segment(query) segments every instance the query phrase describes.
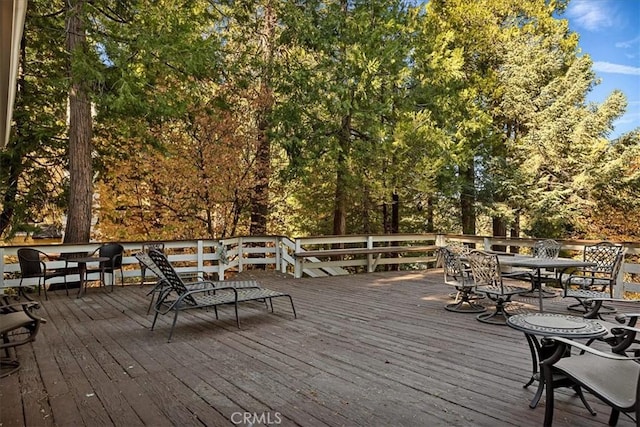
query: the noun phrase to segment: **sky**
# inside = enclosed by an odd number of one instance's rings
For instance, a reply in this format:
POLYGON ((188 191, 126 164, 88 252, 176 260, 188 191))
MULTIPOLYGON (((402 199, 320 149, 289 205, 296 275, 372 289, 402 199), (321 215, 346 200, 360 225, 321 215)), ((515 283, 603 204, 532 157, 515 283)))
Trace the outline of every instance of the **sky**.
POLYGON ((580 38, 579 45, 583 54, 588 54, 594 63, 592 68, 602 82, 588 95, 587 100, 600 103, 615 89, 621 90, 626 96, 628 104, 625 115, 614 122, 614 130, 608 138, 613 139, 640 126, 640 0, 570 0, 568 8, 560 18, 568 19, 570 30, 579 34, 580 38))

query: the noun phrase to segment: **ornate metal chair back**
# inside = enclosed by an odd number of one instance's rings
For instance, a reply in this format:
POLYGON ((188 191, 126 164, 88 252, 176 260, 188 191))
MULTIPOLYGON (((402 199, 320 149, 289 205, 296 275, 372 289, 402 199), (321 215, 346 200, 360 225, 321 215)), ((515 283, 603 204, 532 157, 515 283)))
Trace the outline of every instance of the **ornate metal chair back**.
POLYGON ((623 246, 604 241, 593 245, 585 246, 584 253, 584 261, 596 263, 596 265, 593 269, 601 273, 605 273, 608 272, 613 273, 617 262, 622 263, 619 259, 623 252, 623 246))
POLYGON ((561 244, 553 239, 549 239, 536 242, 533 247, 533 256, 537 258, 550 259, 554 259, 558 257, 560 252, 561 244))
POLYGON ((468 256, 469 263, 471 268, 474 280, 476 286, 485 286, 489 285, 502 286, 502 281, 499 263, 497 255, 493 255, 482 251, 472 251, 468 256))
POLYGON ((441 248, 441 253, 443 262, 444 278, 445 283, 453 282, 458 283, 464 283, 466 276, 460 256, 461 255, 448 247, 441 248))

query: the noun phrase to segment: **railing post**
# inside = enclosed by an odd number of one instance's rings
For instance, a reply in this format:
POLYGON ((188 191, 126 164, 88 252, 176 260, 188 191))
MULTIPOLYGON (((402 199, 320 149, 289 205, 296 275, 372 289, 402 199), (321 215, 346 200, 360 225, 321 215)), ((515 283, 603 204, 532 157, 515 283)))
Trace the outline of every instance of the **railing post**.
POLYGON ((0 249, 0 289, 4 289, 4 273, 5 269, 4 258, 4 250, 1 246, 0 249))
POLYGON ((492 248, 491 239, 487 237, 483 238, 483 246, 485 251, 490 251, 492 248))
MULTIPOLYGON (((373 254, 367 254, 367 272, 372 274, 373 270, 373 254)), ((367 235, 367 249, 373 249, 373 236, 369 235, 368 237, 367 235)))
POLYGON ((203 271, 204 273, 204 262, 203 257, 204 259, 204 245, 202 240, 197 240, 197 271, 203 271))
POLYGON ((227 261, 224 258, 224 254, 226 253, 223 240, 219 240, 217 246, 217 252, 218 258, 217 262, 218 266, 218 278, 221 282, 225 280, 225 266, 227 261))
POLYGON ((623 253, 621 262, 622 264, 615 279, 615 283, 613 291, 613 298, 623 298, 625 294, 624 269, 624 251, 623 253))
POLYGON ((243 252, 244 242, 242 237, 241 236, 238 240, 238 249, 237 247, 238 253, 238 271, 240 274, 243 270, 243 252))
POLYGON ((295 261, 294 272, 294 277, 297 278, 301 278, 303 274, 302 267, 302 263, 301 258, 296 256, 295 254, 302 251, 300 239, 296 237, 295 242, 295 246, 294 257, 295 261))

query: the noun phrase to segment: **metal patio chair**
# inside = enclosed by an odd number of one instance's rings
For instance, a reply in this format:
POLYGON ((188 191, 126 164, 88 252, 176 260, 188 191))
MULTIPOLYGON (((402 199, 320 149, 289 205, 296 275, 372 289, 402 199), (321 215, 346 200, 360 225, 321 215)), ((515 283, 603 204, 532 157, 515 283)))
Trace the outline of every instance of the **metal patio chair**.
MULTIPOLYGON (((148 254, 149 250, 154 249, 164 253, 164 249, 165 247, 164 243, 160 242, 155 242, 151 243, 142 243, 141 253, 148 254)), ((146 272, 149 267, 144 263, 140 261, 141 281, 141 287, 145 284, 146 272)))
MULTIPOLYGON (((573 340, 557 337, 552 337, 544 342, 553 354, 541 362, 541 368, 546 384, 546 397, 544 427, 552 427, 555 398, 554 388, 568 386, 580 389, 585 389, 611 408, 611 412, 608 422, 609 426, 616 426, 620 413, 635 415, 635 424, 640 427, 640 403, 637 399, 640 395, 640 358, 636 356, 630 356, 601 351, 573 340), (583 354, 566 357, 572 348, 580 350, 583 354)), ((627 326, 620 327, 634 337, 640 330, 627 326)))
POLYGON ((486 311, 485 307, 475 301, 478 296, 474 294, 475 288, 475 284, 472 277, 470 268, 464 265, 459 252, 454 248, 446 247, 440 248, 444 274, 444 283, 456 288, 454 303, 446 304, 444 308, 449 311, 467 313, 480 313, 486 311))
MULTIPOLYGON (((491 312, 482 313, 477 316, 477 320, 486 323, 506 325, 506 321, 510 314, 505 310, 506 305, 510 303, 513 296, 528 292, 530 288, 524 288, 517 285, 522 279, 523 272, 511 273, 502 273, 497 255, 488 253, 481 251, 471 251, 467 258, 471 268, 476 289, 476 292, 483 293, 490 299, 495 302, 495 310, 491 312), (513 281, 509 280, 510 276, 516 277, 513 281)), ((529 275, 531 284, 533 284, 533 276, 529 275)))
POLYGON ((160 291, 154 307, 155 312, 151 330, 153 330, 159 315, 164 315, 174 311, 174 316, 167 342, 170 342, 177 321, 178 315, 181 311, 193 309, 213 308, 217 320, 218 318, 218 306, 233 304, 237 326, 240 327, 240 322, 238 314, 238 302, 262 301, 273 311, 273 298, 285 297, 289 299, 294 317, 297 317, 292 298, 289 294, 260 287, 247 287, 237 288, 233 286, 228 286, 226 282, 216 282, 204 281, 198 282, 197 289, 189 289, 163 253, 156 250, 150 250, 148 256, 162 274, 164 285, 160 291))
POLYGON ((68 271, 67 269, 48 269, 44 260, 55 260, 47 254, 41 251, 31 248, 20 248, 17 252, 21 272, 20 283, 20 292, 23 293, 22 288, 23 280, 27 278, 37 278, 38 282, 37 287, 39 296, 41 287, 44 291, 45 299, 48 300, 46 281, 56 277, 64 277, 64 287, 67 295, 69 295, 66 278, 68 271))
POLYGON ((90 256, 106 257, 110 260, 100 262, 97 268, 87 268, 86 273, 87 278, 91 274, 100 274, 100 281, 106 288, 105 276, 104 278, 105 273, 111 275, 111 289, 113 290, 116 281, 115 272, 119 270, 121 278, 121 286, 124 286, 123 262, 124 248, 121 244, 115 243, 106 243, 98 247, 90 256))
MULTIPOLYGON (((593 245, 584 246, 583 261, 592 262, 595 266, 581 268, 570 274, 564 285, 564 297, 575 298, 578 302, 568 306, 568 310, 587 312, 589 308, 584 301, 595 298, 613 298, 614 287, 624 259, 623 246, 604 241, 593 245)), ((615 312, 615 308, 608 306, 602 306, 601 311, 615 312)))
POLYGON ((20 367, 20 363, 15 352, 16 347, 26 344, 35 340, 41 324, 47 322, 35 314, 33 310, 39 308, 39 303, 35 301, 31 301, 12 303, 5 297, 0 298, 0 349, 3 353, 0 357, 0 378, 7 376, 17 371, 20 367))

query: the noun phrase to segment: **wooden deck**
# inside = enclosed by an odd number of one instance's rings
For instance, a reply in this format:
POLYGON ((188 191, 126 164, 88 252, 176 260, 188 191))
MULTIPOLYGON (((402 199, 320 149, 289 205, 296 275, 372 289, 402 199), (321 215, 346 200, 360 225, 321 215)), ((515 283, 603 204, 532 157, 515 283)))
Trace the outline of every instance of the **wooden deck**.
MULTIPOLYGON (((544 397, 536 410, 527 407, 536 387, 522 388, 530 376, 531 362, 524 334, 509 328, 476 322, 474 315, 447 312, 443 309, 451 289, 442 283, 440 270, 425 272, 388 272, 326 278, 294 279, 273 273, 256 275, 264 286, 292 293, 299 317, 294 320, 287 300, 274 301, 275 314, 268 313, 260 303, 243 304, 240 310, 242 329, 236 329, 232 307, 220 309, 220 320, 216 321, 212 312, 196 311, 182 313, 171 344, 166 342, 171 318, 163 317, 152 333, 149 328, 153 316, 146 315, 148 286, 117 287, 113 293, 91 288, 82 299, 65 296, 63 291, 50 294, 50 300, 42 303, 41 315, 48 319, 35 342, 18 350, 23 365, 19 373, 0 380, 0 426, 223 426, 228 425, 375 426, 541 426, 544 414, 544 397)), ((571 391, 561 389, 556 405, 555 426, 606 426, 610 411, 593 397, 587 397, 599 415, 591 417, 571 391)), ((545 300, 546 310, 563 312, 568 301, 545 300)), ((516 310, 535 309, 535 301, 523 301, 516 310)), ((629 426, 633 423, 623 415, 618 425, 629 426)))

